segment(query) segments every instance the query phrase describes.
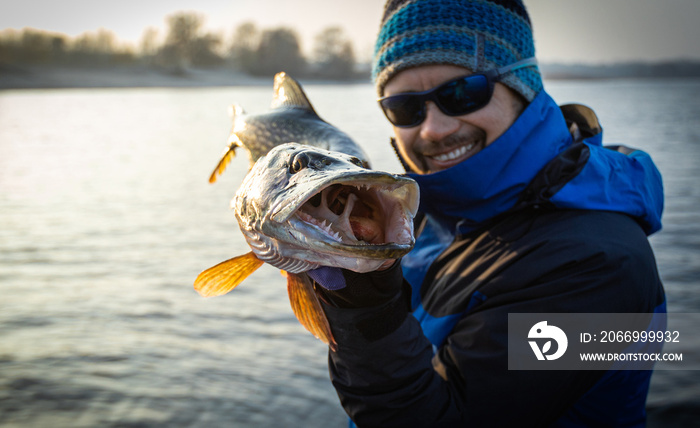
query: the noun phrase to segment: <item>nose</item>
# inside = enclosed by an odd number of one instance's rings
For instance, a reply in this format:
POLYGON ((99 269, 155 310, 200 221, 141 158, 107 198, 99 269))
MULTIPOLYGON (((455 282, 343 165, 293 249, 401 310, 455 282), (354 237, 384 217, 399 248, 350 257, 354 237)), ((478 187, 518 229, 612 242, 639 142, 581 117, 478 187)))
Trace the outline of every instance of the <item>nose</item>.
POLYGON ((457 131, 459 127, 459 121, 456 117, 452 117, 444 114, 432 101, 428 101, 426 104, 426 118, 420 126, 420 135, 422 139, 429 141, 439 141, 457 131))

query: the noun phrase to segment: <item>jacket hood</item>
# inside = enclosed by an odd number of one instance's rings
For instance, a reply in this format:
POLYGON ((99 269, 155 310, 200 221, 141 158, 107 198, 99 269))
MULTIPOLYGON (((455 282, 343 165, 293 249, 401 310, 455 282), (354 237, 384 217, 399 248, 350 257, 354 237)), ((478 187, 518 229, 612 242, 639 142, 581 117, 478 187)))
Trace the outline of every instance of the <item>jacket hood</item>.
POLYGON ((565 106, 560 109, 546 91, 541 91, 506 132, 483 150, 454 167, 431 174, 407 174, 419 183, 421 194, 419 211, 459 228, 454 233, 464 233, 507 211, 531 205, 547 204, 564 209, 587 209, 620 212, 634 217, 648 235, 660 230, 663 205, 663 188, 660 174, 650 157, 644 152, 619 146, 602 147, 602 131, 592 110, 582 106, 565 106))

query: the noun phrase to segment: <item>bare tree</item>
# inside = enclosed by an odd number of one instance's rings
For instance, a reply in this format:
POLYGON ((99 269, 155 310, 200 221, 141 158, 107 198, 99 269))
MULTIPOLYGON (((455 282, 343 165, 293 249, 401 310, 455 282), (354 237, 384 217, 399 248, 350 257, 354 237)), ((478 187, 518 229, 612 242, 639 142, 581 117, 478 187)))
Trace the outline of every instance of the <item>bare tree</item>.
POLYGON ((219 64, 223 61, 217 51, 221 41, 221 37, 212 33, 202 34, 204 19, 203 15, 192 12, 179 12, 167 17, 168 31, 164 45, 159 53, 159 63, 168 66, 173 66, 183 69, 191 65, 200 66, 207 66, 219 64))
POLYGON ((190 58, 191 63, 196 66, 209 67, 220 65, 224 62, 223 58, 218 52, 222 43, 222 35, 212 33, 208 33, 194 39, 191 47, 192 47, 190 58))
POLYGON ((249 72, 254 72, 257 60, 257 53, 260 42, 260 33, 254 22, 247 22, 238 26, 235 31, 229 52, 229 56, 235 67, 242 71, 249 72))
POLYGON ((19 60, 25 63, 49 63, 53 58, 53 50, 55 46, 54 37, 59 37, 43 31, 30 28, 25 28, 20 34, 15 43, 15 50, 19 60))
POLYGON ((129 48, 120 46, 116 35, 111 31, 102 28, 94 32, 85 32, 74 39, 70 45, 70 58, 71 62, 84 65, 106 65, 120 63, 131 63, 134 59, 134 52, 129 48))
POLYGON ((340 27, 335 26, 327 28, 315 37, 314 60, 318 68, 318 75, 322 77, 345 79, 352 78, 354 75, 355 57, 352 43, 346 36, 340 27))
POLYGON ((192 12, 178 12, 167 17, 166 21, 168 28, 165 43, 160 52, 159 59, 162 64, 168 66, 173 66, 185 68, 191 64, 191 59, 194 41, 203 25, 204 19, 202 15, 192 12))
POLYGON ((300 75, 305 72, 306 62, 301 53, 298 37, 294 30, 287 28, 276 28, 278 29, 266 30, 262 33, 260 44, 257 51, 257 62, 254 73, 260 75, 272 75, 280 71, 285 71, 293 75, 300 75))
POLYGON ((157 53, 158 47, 158 39, 159 35, 157 29, 153 27, 147 27, 143 32, 140 40, 139 51, 140 55, 146 58, 153 57, 157 53))

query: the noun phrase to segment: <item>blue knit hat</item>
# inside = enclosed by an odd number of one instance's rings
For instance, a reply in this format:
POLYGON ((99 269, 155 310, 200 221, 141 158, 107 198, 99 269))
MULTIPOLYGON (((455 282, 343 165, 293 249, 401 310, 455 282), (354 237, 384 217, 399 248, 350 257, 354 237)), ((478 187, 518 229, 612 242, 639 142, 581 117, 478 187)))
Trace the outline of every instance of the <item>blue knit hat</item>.
MULTIPOLYGON (((424 65, 447 64, 465 67, 474 72, 479 72, 508 65, 535 55, 531 24, 526 10, 521 0, 389 0, 386 4, 379 34, 376 42, 373 63, 372 74, 379 96, 383 95, 384 85, 401 70, 424 65)), ((519 93, 529 102, 542 88, 542 80, 537 66, 530 66, 508 73, 501 82, 519 93)))

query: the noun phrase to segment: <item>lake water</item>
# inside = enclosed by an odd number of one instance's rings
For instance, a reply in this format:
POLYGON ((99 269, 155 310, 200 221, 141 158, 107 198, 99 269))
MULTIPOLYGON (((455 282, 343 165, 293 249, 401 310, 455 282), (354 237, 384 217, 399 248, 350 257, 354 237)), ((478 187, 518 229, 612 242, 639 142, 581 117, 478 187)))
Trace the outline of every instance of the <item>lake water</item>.
MULTIPOLYGON (((326 348, 299 325, 289 307, 284 278, 265 265, 229 296, 203 300, 191 289, 198 272, 229 257, 249 251, 227 206, 248 167, 246 156, 237 157, 218 183, 211 185, 206 181, 224 146, 230 127, 226 106, 236 101, 252 113, 267 110, 271 99, 271 86, 193 89, 116 89, 0 91, 0 427, 193 427, 346 426, 346 417, 328 380, 326 348)), ((651 153, 664 177, 666 200, 663 230, 651 239, 667 291, 670 312, 700 312, 700 126, 700 80, 547 82, 546 87, 559 103, 579 102, 595 108, 603 125, 607 144, 627 144, 651 153)), ((388 144, 390 129, 375 103, 371 85, 308 85, 304 86, 318 113, 357 140, 368 152, 375 168, 399 172, 400 167, 388 144)), ((651 426, 700 421, 700 371, 656 371, 650 395, 651 426)), ((700 339, 688 352, 698 357, 700 339)))

